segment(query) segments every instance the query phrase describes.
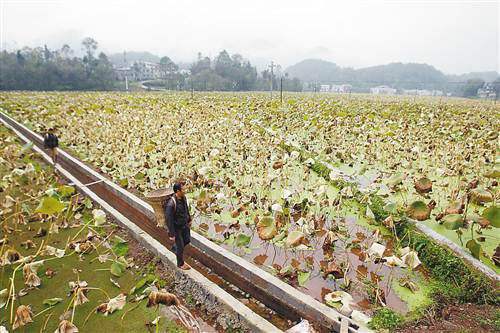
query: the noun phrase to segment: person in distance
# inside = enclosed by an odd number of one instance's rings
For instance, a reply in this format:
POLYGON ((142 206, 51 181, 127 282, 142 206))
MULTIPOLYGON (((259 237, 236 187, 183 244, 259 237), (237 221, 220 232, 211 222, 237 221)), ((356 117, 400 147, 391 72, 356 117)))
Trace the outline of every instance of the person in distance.
POLYGON ((55 133, 55 129, 51 127, 48 130, 44 136, 44 144, 45 148, 49 150, 54 165, 54 167, 57 162, 57 149, 59 145, 59 141, 57 136, 55 133))

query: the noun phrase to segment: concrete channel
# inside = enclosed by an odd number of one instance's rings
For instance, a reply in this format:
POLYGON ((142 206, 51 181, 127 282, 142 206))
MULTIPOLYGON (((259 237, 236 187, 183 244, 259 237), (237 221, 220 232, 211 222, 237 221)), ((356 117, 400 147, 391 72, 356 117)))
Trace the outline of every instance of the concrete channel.
MULTIPOLYGON (((100 205, 134 236, 141 244, 160 257, 166 264, 176 270, 177 277, 193 285, 194 290, 202 290, 199 299, 209 300, 228 309, 234 315, 223 319, 231 322, 232 327, 240 327, 249 331, 262 332, 279 332, 280 330, 245 306, 235 298, 197 271, 179 272, 175 267, 175 256, 167 249, 172 247, 165 229, 157 228, 152 207, 144 201, 103 176, 60 148, 57 169, 83 192, 100 205)), ((223 279, 249 294, 269 308, 293 321, 308 320, 321 332, 361 332, 360 327, 352 320, 308 295, 303 293, 249 262, 228 251, 195 232, 192 232, 192 245, 185 254, 207 267, 223 279)), ((33 141, 34 147, 46 160, 51 161, 43 149, 43 138, 7 115, 0 111, 0 121, 6 126, 11 129, 25 142, 33 141)))

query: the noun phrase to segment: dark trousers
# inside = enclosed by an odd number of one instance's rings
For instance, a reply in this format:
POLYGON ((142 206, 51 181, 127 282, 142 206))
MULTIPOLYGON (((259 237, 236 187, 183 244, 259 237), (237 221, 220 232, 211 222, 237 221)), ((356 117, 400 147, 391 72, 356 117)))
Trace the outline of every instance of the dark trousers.
POLYGON ((174 246, 172 248, 172 252, 173 250, 176 254, 177 262, 177 266, 180 267, 180 266, 184 265, 183 255, 185 246, 189 244, 190 242, 190 230, 187 226, 185 227, 179 227, 175 226, 174 228, 175 242, 174 246))

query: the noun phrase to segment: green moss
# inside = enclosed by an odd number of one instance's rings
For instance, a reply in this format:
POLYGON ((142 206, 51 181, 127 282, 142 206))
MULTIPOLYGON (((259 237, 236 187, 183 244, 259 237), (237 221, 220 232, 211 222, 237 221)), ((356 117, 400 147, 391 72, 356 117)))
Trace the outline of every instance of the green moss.
POLYGON ((433 303, 433 300, 431 296, 432 292, 432 287, 427 283, 429 282, 423 280, 419 275, 415 274, 413 278, 418 286, 420 288, 414 292, 407 288, 400 285, 399 281, 393 279, 391 285, 392 289, 406 304, 410 313, 417 314, 419 309, 427 307, 433 303))
POLYGON ((491 282, 488 278, 467 265, 461 258, 456 256, 452 251, 439 245, 418 231, 409 223, 401 223, 397 228, 398 237, 402 240, 402 246, 409 246, 415 249, 419 254, 419 258, 430 273, 433 278, 448 285, 448 288, 458 287, 457 300, 461 302, 469 302, 481 304, 487 303, 492 304, 500 304, 499 294, 495 292, 491 282))
POLYGON ((376 310, 369 324, 369 327, 376 330, 387 329, 391 331, 399 327, 403 324, 404 320, 402 316, 392 310, 388 308, 381 308, 376 310))

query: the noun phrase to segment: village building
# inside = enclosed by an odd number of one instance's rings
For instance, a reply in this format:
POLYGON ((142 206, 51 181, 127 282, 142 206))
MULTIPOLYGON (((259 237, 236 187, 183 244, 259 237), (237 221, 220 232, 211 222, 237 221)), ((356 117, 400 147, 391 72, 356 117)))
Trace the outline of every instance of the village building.
POLYGON ((371 94, 380 95, 393 95, 397 94, 397 89, 395 89, 385 85, 383 85, 379 86, 370 88, 370 90, 371 94))

